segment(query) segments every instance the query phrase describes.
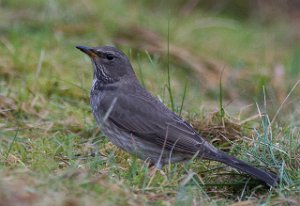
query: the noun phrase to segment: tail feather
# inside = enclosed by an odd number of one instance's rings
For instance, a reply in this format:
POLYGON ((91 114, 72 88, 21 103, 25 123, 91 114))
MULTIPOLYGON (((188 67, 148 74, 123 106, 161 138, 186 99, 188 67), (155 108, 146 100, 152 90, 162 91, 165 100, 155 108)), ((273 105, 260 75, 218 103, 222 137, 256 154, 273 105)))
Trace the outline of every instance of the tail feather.
POLYGON ((213 157, 212 160, 218 161, 228 165, 241 171, 249 174, 266 183, 271 186, 276 186, 277 184, 277 176, 271 173, 266 172, 261 169, 253 167, 242 161, 238 159, 223 152, 219 151, 217 152, 221 152, 218 155, 213 157))

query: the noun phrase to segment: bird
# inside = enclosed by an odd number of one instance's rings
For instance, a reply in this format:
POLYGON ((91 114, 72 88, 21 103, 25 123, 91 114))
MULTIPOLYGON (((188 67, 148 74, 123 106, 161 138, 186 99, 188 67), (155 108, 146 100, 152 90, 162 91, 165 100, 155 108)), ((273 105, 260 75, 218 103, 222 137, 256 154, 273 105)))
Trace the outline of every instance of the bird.
POLYGON ((195 156, 200 159, 216 161, 223 163, 240 171, 248 174, 264 182, 268 185, 273 187, 277 185, 277 178, 275 174, 263 170, 252 166, 216 148, 199 134, 195 130, 191 125, 169 109, 157 98, 148 92, 139 82, 136 76, 129 59, 123 52, 112 46, 100 46, 94 47, 80 46, 75 47, 90 57, 93 67, 93 78, 90 93, 90 103, 92 112, 101 130, 110 141, 119 148, 129 153, 134 155, 138 158, 148 162, 153 166, 160 169, 166 164, 188 160, 195 156))

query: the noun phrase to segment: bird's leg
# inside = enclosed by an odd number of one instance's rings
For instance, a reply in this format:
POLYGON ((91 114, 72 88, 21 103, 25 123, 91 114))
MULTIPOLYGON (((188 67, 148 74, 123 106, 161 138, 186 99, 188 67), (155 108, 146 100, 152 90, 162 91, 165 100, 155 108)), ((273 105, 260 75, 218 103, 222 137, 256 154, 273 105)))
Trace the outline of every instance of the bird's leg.
POLYGON ((147 186, 148 188, 151 184, 154 178, 157 171, 159 171, 161 175, 165 177, 166 179, 166 174, 164 173, 162 169, 163 165, 162 163, 158 162, 154 164, 153 162, 150 162, 148 168, 149 168, 149 172, 148 175, 150 178, 149 182, 148 182, 147 186))
POLYGON ((149 169, 148 167, 149 171, 148 175, 152 180, 155 175, 158 169, 156 169, 158 168, 154 166, 156 165, 149 165, 149 169))
POLYGON ((149 172, 148 174, 150 178, 151 177, 155 176, 157 170, 158 172, 158 170, 161 171, 162 167, 160 165, 152 163, 151 162, 148 166, 149 172))

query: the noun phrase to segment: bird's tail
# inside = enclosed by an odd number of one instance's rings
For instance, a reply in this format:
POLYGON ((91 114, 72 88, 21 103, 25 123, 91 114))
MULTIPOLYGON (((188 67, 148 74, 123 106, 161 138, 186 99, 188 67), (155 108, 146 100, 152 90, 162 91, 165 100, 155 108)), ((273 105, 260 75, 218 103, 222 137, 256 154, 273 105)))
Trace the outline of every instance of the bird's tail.
POLYGON ((221 162, 228 165, 241 171, 249 174, 266 183, 271 186, 276 186, 277 184, 277 180, 278 180, 277 176, 271 173, 266 172, 261 169, 253 167, 242 161, 221 151, 218 151, 218 155, 214 155, 213 158, 208 158, 210 159, 221 162))

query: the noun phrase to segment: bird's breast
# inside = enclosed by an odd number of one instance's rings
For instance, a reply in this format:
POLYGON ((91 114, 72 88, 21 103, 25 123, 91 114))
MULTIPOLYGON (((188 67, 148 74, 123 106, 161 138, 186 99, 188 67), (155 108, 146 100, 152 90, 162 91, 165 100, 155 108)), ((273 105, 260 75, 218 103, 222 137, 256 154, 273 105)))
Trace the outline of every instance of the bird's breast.
POLYGON ((90 103, 94 117, 95 117, 98 124, 101 124, 103 121, 103 119, 107 113, 109 108, 107 105, 111 105, 111 104, 107 104, 107 100, 111 99, 111 103, 113 102, 113 95, 117 89, 117 87, 111 84, 99 84, 98 82, 94 82, 90 94, 90 103))
POLYGON ((101 106, 101 101, 103 98, 103 93, 101 92, 96 92, 98 93, 91 92, 90 99, 90 103, 92 111, 93 114, 98 124, 100 124, 102 121, 105 114, 105 112, 101 106))

